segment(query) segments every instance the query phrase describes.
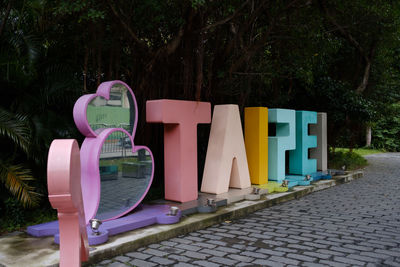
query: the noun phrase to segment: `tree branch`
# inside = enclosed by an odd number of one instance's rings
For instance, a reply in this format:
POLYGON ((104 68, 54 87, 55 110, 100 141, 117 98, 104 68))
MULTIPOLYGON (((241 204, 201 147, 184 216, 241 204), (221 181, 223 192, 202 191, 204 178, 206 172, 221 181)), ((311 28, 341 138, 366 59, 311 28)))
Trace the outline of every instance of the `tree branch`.
POLYGON ((125 21, 121 16, 113 5, 111 1, 112 0, 106 0, 112 11, 114 15, 119 21, 122 25, 127 31, 132 39, 139 45, 140 49, 145 50, 143 51, 151 52, 151 49, 147 46, 145 42, 139 39, 139 38, 129 25, 125 21))
POLYGON ((353 47, 357 49, 359 53, 364 60, 365 64, 364 72, 362 80, 360 84, 355 91, 357 94, 361 94, 364 92, 368 85, 372 63, 372 59, 374 55, 377 42, 375 40, 372 45, 369 54, 364 49, 354 37, 343 26, 339 24, 326 5, 325 0, 318 0, 319 3, 327 18, 337 29, 336 29, 342 37, 346 39, 353 47))
POLYGON ((5 16, 3 20, 1 21, 0 28, 0 38, 4 30, 6 22, 9 16, 11 9, 11 1, 9 1, 7 7, 5 14, 5 16))
POLYGON ((361 46, 358 41, 354 39, 354 38, 344 27, 339 24, 329 10, 326 5, 325 0, 318 0, 323 11, 325 12, 326 16, 330 22, 334 25, 342 36, 343 37, 347 40, 348 40, 350 44, 354 46, 360 53, 364 58, 367 62, 368 58, 364 50, 361 46))
POLYGON ((200 32, 204 32, 216 27, 220 25, 222 25, 228 22, 237 16, 242 9, 251 1, 249 0, 248 0, 242 4, 233 14, 221 20, 200 29, 200 32))

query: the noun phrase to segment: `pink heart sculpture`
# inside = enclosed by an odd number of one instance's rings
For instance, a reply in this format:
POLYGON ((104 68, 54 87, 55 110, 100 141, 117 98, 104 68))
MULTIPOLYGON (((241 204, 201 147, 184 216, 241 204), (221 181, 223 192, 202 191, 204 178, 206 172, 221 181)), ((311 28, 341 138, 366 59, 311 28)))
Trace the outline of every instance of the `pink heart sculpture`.
POLYGON ((73 114, 75 123, 80 132, 86 137, 81 148, 81 181, 86 223, 93 218, 104 220, 109 220, 117 218, 133 210, 143 199, 150 187, 154 173, 154 159, 150 150, 144 146, 138 146, 133 143, 137 125, 138 111, 135 97, 131 89, 126 83, 117 80, 101 83, 95 94, 84 95, 77 100, 74 107, 73 114))

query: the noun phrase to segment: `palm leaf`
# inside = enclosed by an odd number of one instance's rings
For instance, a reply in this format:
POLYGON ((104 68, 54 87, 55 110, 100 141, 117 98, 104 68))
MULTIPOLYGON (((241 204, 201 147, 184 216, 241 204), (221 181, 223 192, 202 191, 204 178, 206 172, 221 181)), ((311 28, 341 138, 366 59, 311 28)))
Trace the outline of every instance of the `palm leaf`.
POLYGON ((40 194, 34 191, 34 188, 28 184, 28 181, 34 180, 30 170, 21 165, 12 165, 1 163, 0 166, 0 179, 4 185, 9 191, 13 195, 22 203, 24 207, 29 206, 33 206, 37 205, 39 198, 40 194))
POLYGON ((0 108, 0 136, 5 136, 12 140, 19 147, 28 155, 29 145, 29 132, 30 132, 26 116, 20 115, 16 115, 4 109, 0 108))

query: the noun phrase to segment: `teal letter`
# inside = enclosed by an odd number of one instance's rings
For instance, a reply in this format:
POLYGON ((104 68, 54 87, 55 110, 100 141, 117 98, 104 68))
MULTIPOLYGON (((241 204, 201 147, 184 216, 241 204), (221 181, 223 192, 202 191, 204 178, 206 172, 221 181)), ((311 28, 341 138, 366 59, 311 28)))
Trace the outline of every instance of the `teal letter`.
POLYGON ((285 178, 285 150, 292 150, 296 148, 296 144, 295 127, 296 124, 295 119, 295 110, 281 109, 269 109, 268 118, 269 123, 276 123, 276 136, 268 137, 269 146, 268 155, 268 163, 269 167, 268 172, 268 176, 269 180, 278 181, 276 182, 281 183, 285 178))
POLYGON ((317 112, 305 111, 296 111, 296 149, 289 152, 289 170, 290 174, 305 175, 311 174, 317 172, 317 163, 316 159, 310 159, 308 154, 309 148, 313 148, 317 147, 317 136, 312 135, 308 135, 308 124, 317 124, 317 112))

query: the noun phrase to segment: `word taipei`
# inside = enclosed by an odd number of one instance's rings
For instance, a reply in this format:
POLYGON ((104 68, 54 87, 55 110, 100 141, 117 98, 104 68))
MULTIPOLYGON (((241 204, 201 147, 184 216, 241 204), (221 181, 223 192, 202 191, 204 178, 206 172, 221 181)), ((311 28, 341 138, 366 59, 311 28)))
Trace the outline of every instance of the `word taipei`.
MULTIPOLYGON (((327 120, 326 113, 320 113, 309 111, 298 111, 286 109, 269 109, 265 107, 251 107, 245 108, 245 139, 243 133, 238 105, 216 105, 214 109, 201 188, 201 192, 219 195, 228 192, 230 187, 242 189, 247 188, 254 184, 262 188, 268 188, 269 192, 286 190, 281 187, 282 182, 290 187, 297 185, 309 185, 311 181, 332 178, 324 173, 327 169, 327 120), (268 137, 268 124, 275 124, 276 134, 268 137), (289 151, 289 173, 285 174, 286 156, 286 151, 289 151)), ((147 122, 164 124, 165 198, 173 201, 186 202, 198 199, 197 184, 197 124, 211 122, 211 104, 207 102, 184 101, 174 100, 153 100, 146 103, 146 118, 147 122)))

